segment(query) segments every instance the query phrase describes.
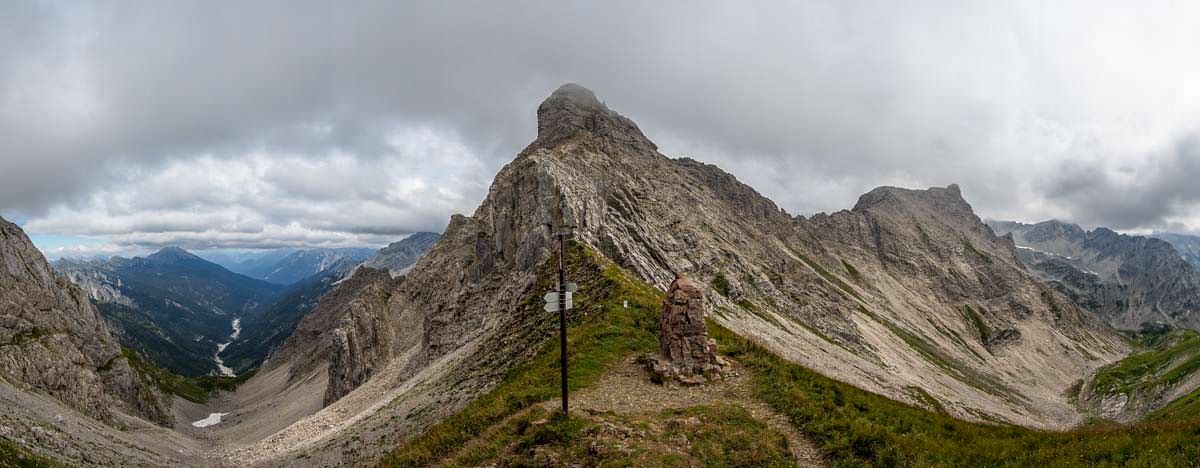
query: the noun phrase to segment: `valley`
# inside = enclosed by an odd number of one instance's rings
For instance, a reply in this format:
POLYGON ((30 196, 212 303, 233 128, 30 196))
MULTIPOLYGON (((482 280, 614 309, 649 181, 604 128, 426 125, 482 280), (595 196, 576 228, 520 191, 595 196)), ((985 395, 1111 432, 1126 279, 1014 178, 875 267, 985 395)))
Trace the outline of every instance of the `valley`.
MULTIPOLYGON (((916 189, 883 186, 867 191, 850 210, 796 217, 716 165, 662 155, 632 120, 612 110, 585 87, 567 83, 537 106, 537 137, 497 174, 474 214, 452 216, 443 234, 411 235, 366 258, 287 254, 277 260, 309 276, 259 275, 292 280, 286 286, 236 273, 177 247, 142 258, 55 262, 55 273, 14 224, 7 244, 23 246, 21 256, 6 255, 6 284, 23 289, 29 267, 41 272, 43 291, 75 297, 72 307, 95 319, 87 329, 38 335, 31 326, 15 333, 34 343, 87 331, 109 344, 79 372, 125 365, 125 385, 103 394, 126 398, 120 406, 84 403, 52 393, 54 385, 36 381, 27 397, 48 401, 19 416, 27 427, 54 426, 65 434, 59 447, 21 438, 23 450, 73 464, 127 463, 115 447, 85 459, 81 446, 137 446, 137 463, 179 465, 297 466, 378 464, 404 466, 543 463, 588 465, 633 460, 663 465, 712 460, 735 465, 939 465, 1184 464, 1200 455, 1192 441, 1197 424, 1187 399, 1199 387, 1187 281, 1163 282, 1164 268, 1192 268, 1164 242, 1054 226, 1003 235, 980 219, 958 185, 916 189), (704 389, 683 390, 646 383, 630 363, 655 348, 665 289, 678 273, 701 285, 709 333, 738 374, 704 389), (557 318, 544 312, 541 298, 556 280, 556 246, 549 226, 574 226, 564 261, 567 277, 580 286, 569 315, 569 388, 580 395, 580 409, 567 418, 549 412, 557 397, 557 318), (116 408, 128 426, 55 422, 45 416, 72 402, 84 409, 116 408), (1167 330, 1135 339, 1120 332, 1156 322, 1168 318, 1167 330), (605 396, 623 389, 629 399, 617 402, 605 396), (1100 247, 1131 245, 1121 256, 1100 247)), ((29 379, 19 368, 1 367, 8 380, 29 379)))

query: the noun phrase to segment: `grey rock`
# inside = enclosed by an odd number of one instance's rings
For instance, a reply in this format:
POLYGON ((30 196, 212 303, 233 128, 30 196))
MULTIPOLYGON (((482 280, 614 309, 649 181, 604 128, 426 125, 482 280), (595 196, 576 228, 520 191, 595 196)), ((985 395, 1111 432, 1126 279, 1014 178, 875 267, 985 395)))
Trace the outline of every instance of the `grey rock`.
POLYGON ((0 218, 0 358, 0 373, 7 382, 15 382, 51 396, 89 416, 104 421, 112 421, 114 405, 162 424, 169 421, 159 395, 142 383, 131 369, 107 326, 82 290, 55 272, 18 226, 0 218))

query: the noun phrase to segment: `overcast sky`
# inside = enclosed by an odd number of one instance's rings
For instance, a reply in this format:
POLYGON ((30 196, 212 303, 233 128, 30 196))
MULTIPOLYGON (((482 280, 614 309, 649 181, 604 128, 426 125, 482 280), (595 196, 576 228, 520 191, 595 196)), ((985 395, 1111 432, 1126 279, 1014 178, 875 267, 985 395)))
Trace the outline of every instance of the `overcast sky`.
POLYGON ((536 135, 536 104, 563 82, 579 82, 636 123, 671 157, 688 156, 719 165, 796 215, 850 208, 860 194, 880 184, 919 187, 957 183, 982 217, 1034 221, 1052 217, 1127 231, 1200 231, 1200 69, 1197 3, 1093 2, 836 2, 712 2, 430 2, 426 4, 339 2, 0 2, 0 215, 23 225, 49 256, 139 252, 169 244, 193 249, 381 245, 415 231, 442 229, 453 212, 472 213, 497 170, 536 135))

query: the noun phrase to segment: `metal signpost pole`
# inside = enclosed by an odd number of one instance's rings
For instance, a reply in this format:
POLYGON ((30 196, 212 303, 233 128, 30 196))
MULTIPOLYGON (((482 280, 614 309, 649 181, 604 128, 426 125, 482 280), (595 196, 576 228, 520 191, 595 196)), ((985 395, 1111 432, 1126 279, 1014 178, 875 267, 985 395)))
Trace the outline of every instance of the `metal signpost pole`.
POLYGON ((566 323, 567 293, 564 258, 565 256, 565 249, 564 232, 558 232, 559 250, 558 300, 559 303, 560 335, 561 390, 562 396, 562 410, 565 417, 568 411, 568 404, 567 339, 566 335, 567 327, 566 323))

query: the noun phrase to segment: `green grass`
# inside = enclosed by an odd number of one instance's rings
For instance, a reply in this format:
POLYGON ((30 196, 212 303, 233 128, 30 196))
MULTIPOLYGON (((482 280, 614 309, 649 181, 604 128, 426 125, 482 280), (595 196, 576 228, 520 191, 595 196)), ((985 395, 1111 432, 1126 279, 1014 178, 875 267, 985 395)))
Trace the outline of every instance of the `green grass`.
POLYGON ((1200 333, 1190 330, 1178 330, 1165 335, 1152 335, 1144 337, 1139 342, 1146 349, 1100 369, 1096 374, 1089 387, 1098 392, 1109 394, 1120 393, 1125 394, 1177 384, 1200 369, 1200 333))
MULTIPOLYGON (((570 360, 568 386, 572 391, 587 386, 601 376, 606 369, 624 357, 640 352, 657 350, 657 320, 664 294, 660 291, 638 280, 601 257, 574 245, 569 251, 568 260, 575 272, 571 277, 578 278, 584 269, 596 269, 596 278, 581 283, 575 301, 580 308, 589 301, 602 305, 602 311, 570 326, 568 347, 570 360), (588 297, 596 291, 609 291, 602 297, 588 297), (629 309, 622 306, 624 300, 629 300, 629 309)), ((441 460, 455 452, 465 443, 506 418, 539 402, 558 398, 560 389, 557 340, 547 340, 536 357, 529 362, 516 366, 492 391, 470 403, 463 409, 400 446, 381 462, 388 466, 425 466, 441 460)), ((540 309, 542 288, 535 287, 529 302, 540 309)), ((549 284, 553 272, 549 261, 539 281, 549 284)))
POLYGON ((1200 421, 1182 421, 1084 429, 1064 432, 1039 431, 1018 427, 967 422, 895 401, 828 378, 776 356, 759 345, 715 324, 710 324, 710 335, 718 339, 722 352, 752 369, 755 395, 783 414, 822 449, 832 466, 1192 466, 1200 457, 1200 421))
POLYGON ((61 465, 53 461, 31 453, 7 439, 0 438, 0 467, 29 468, 54 467, 61 465))
POLYGON ((963 311, 965 316, 975 328, 978 334, 981 343, 985 343, 991 338, 991 331, 978 313, 968 305, 963 305, 963 311))
POLYGON ((731 286, 728 280, 723 273, 718 273, 710 283, 710 289, 723 296, 728 297, 731 290, 731 286))
POLYGON ((850 275, 856 279, 861 279, 861 276, 858 270, 850 263, 844 259, 839 259, 845 269, 850 275))
MULTIPOLYGON (((122 353, 128 359, 130 366, 144 383, 154 386, 164 393, 174 395, 196 403, 205 403, 214 392, 221 391, 233 391, 241 384, 253 376, 256 371, 251 371, 235 377, 208 376, 192 377, 181 376, 159 367, 146 360, 136 351, 127 347, 122 347, 122 353)), ((112 366, 110 361, 106 366, 112 366)))
POLYGON ((1146 419, 1150 421, 1177 420, 1200 420, 1200 387, 1190 393, 1178 399, 1148 415, 1146 419))

